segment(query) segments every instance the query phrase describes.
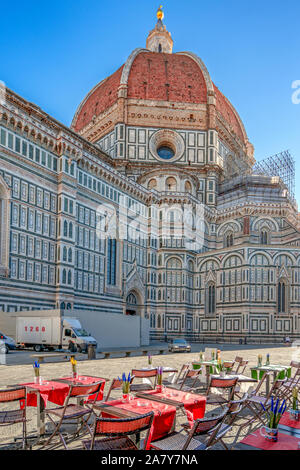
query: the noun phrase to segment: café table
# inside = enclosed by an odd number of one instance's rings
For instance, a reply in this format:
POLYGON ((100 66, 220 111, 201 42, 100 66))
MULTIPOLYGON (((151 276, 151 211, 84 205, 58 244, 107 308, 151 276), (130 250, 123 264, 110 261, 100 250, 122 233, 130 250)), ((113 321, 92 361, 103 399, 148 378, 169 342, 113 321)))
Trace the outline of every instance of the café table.
POLYGON ((184 408, 190 425, 193 425, 194 420, 203 418, 205 414, 206 401, 206 397, 201 395, 173 389, 163 386, 161 392, 156 388, 155 390, 151 390, 135 393, 136 397, 142 398, 155 401, 164 404, 173 406, 177 408, 184 408))
POLYGON ((288 411, 285 411, 280 420, 278 426, 278 430, 283 433, 286 434, 297 437, 300 442, 300 420, 297 421, 290 418, 290 415, 288 411))
POLYGON ((281 450, 299 450, 298 443, 299 445, 299 437, 296 437, 282 433, 283 432, 278 432, 278 442, 273 442, 267 439, 260 434, 264 432, 263 428, 260 428, 255 431, 249 434, 241 441, 233 446, 234 450, 281 450))
POLYGON ((278 365, 270 364, 264 364, 264 365, 252 367, 250 368, 251 372, 251 377, 260 381, 266 371, 268 373, 266 376, 266 395, 268 395, 270 390, 270 375, 273 374, 273 380, 283 380, 285 377, 290 378, 291 376, 291 366, 278 365))
MULTIPOLYGON (((102 400, 105 383, 107 379, 97 377, 80 375, 75 379, 71 377, 66 377, 48 380, 44 380, 39 384, 32 382, 19 384, 27 387, 27 406, 37 407, 37 425, 38 437, 41 438, 45 433, 45 410, 48 401, 60 406, 64 405, 65 400, 69 392, 70 385, 79 384, 90 384, 102 380, 101 389, 98 399, 102 400)), ((21 408, 26 404, 21 402, 21 408)))
POLYGON ((133 397, 127 402, 119 399, 97 404, 93 407, 96 411, 100 411, 102 417, 128 418, 135 417, 151 412, 154 412, 154 419, 150 430, 149 437, 146 449, 149 450, 151 441, 161 439, 174 430, 176 422, 176 407, 169 404, 155 402, 148 399, 137 397, 133 397))

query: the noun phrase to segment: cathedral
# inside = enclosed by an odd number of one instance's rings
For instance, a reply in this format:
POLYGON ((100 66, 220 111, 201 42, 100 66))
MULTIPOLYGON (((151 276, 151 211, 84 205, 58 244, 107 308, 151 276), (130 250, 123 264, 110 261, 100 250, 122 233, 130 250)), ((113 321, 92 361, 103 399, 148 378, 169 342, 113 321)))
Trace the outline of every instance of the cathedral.
POLYGON ((205 63, 193 52, 173 52, 173 40, 163 21, 163 10, 158 8, 155 28, 149 32, 144 48, 136 48, 114 73, 97 84, 79 104, 70 127, 63 125, 40 108, 2 85, 0 95, 0 311, 11 312, 43 309, 81 310, 122 315, 136 315, 149 320, 150 338, 156 340, 181 336, 191 341, 204 340, 281 341, 286 335, 296 339, 300 332, 300 220, 293 191, 294 161, 286 151, 262 163, 255 163, 254 150, 238 112, 213 82, 205 63))

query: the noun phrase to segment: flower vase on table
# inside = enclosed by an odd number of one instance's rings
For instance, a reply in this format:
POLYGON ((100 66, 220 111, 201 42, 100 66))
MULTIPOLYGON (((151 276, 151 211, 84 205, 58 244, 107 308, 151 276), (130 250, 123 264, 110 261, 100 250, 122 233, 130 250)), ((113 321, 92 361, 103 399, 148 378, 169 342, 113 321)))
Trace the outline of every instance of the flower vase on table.
POLYGON ((267 411, 262 402, 261 405, 265 413, 267 420, 267 425, 260 428, 260 434, 266 439, 272 442, 277 442, 278 438, 278 425, 280 420, 286 409, 287 405, 285 400, 282 401, 281 406, 278 398, 274 404, 274 399, 275 398, 271 397, 271 405, 270 410, 267 411))
POLYGON ((122 381, 119 377, 119 379, 122 384, 122 388, 123 400, 121 400, 125 403, 128 403, 130 400, 130 385, 131 377, 130 373, 129 373, 127 378, 125 373, 123 373, 122 376, 122 381))
POLYGON ((259 368, 262 367, 262 355, 258 355, 258 363, 257 367, 259 368))
POLYGON ((162 367, 158 367, 157 372, 157 384, 156 389, 160 394, 162 391, 162 367))
POLYGON ((40 365, 36 360, 33 367, 34 369, 34 375, 35 373, 34 382, 36 384, 41 384, 42 382, 42 378, 40 376, 40 365))
POLYGON ((298 391, 297 387, 293 387, 292 394, 292 408, 290 409, 289 410, 290 419, 294 421, 299 421, 300 417, 300 411, 298 408, 298 391))
POLYGON ((148 355, 148 365, 151 366, 152 364, 152 356, 150 355, 148 355))
POLYGON ((270 356, 271 355, 267 354, 266 359, 266 365, 269 366, 270 364, 270 356))
POLYGON ((72 366, 72 377, 73 379, 77 379, 78 376, 77 371, 77 362, 74 357, 71 357, 70 361, 72 366))

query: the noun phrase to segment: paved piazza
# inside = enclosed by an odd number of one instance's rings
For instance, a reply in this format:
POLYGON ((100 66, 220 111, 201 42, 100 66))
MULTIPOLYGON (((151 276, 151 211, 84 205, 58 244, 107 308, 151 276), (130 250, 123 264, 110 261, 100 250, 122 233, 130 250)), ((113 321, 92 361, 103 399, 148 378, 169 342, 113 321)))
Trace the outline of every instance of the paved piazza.
MULTIPOLYGON (((179 369, 184 363, 189 363, 198 359, 199 357, 198 351, 202 350, 206 347, 218 347, 221 351, 221 357, 225 360, 232 360, 238 355, 249 361, 249 367, 257 364, 257 358, 258 354, 262 354, 263 360, 268 352, 270 356, 271 363, 288 365, 292 359, 296 360, 300 360, 300 348, 288 347, 277 347, 261 345, 256 348, 252 345, 247 346, 231 345, 208 345, 192 344, 192 353, 165 354, 153 356, 153 366, 171 366, 179 369)), ((124 372, 129 373, 133 367, 147 367, 147 356, 136 356, 127 358, 122 357, 107 359, 98 359, 90 361, 85 360, 81 361, 79 359, 77 368, 79 374, 100 376, 111 379, 120 375, 124 372)), ((1 381, 1 385, 15 384, 30 381, 33 377, 33 371, 32 364, 24 365, 0 366, 1 381)), ((61 377, 70 373, 71 367, 69 362, 57 362, 53 363, 46 363, 41 365, 41 374, 43 378, 48 379, 61 377)), ((12 440, 12 436, 16 436, 21 435, 21 427, 18 425, 0 429, 0 445, 2 446, 12 440)), ((227 435, 225 442, 231 443, 240 441, 244 435, 248 433, 258 425, 255 423, 253 428, 245 427, 239 435, 235 438, 236 432, 238 428, 234 428, 231 434, 227 435)), ((36 429, 36 408, 28 408, 28 416, 31 420, 28 424, 28 433, 34 433, 36 429)), ((187 420, 181 413, 177 413, 177 428, 179 431, 180 424, 187 420)), ((82 447, 79 440, 71 446, 78 449, 82 447)), ((120 396, 120 391, 112 393, 112 397, 116 397, 120 396)), ((250 376, 250 370, 248 366, 245 373, 250 376)), ((214 407, 207 407, 208 414, 214 407)), ((47 405, 54 408, 54 404, 50 403, 47 405)), ((223 449, 218 444, 216 448, 223 449)), ((106 386, 105 391, 109 388, 106 386)), ((38 445, 34 448, 38 449, 38 445)))

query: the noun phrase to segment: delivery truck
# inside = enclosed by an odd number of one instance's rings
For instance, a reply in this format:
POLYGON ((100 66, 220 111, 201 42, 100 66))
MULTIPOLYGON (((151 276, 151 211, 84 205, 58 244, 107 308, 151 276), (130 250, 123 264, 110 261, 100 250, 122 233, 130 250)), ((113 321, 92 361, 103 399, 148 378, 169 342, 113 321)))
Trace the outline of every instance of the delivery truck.
POLYGON ((73 352, 87 352, 88 346, 92 345, 97 349, 97 342, 82 326, 78 318, 70 316, 64 316, 64 311, 58 310, 52 310, 42 311, 23 311, 10 314, 4 312, 0 312, 0 319, 1 331, 11 336, 15 341, 18 348, 27 347, 32 347, 35 351, 39 352, 45 349, 51 350, 56 349, 67 349, 73 352))

